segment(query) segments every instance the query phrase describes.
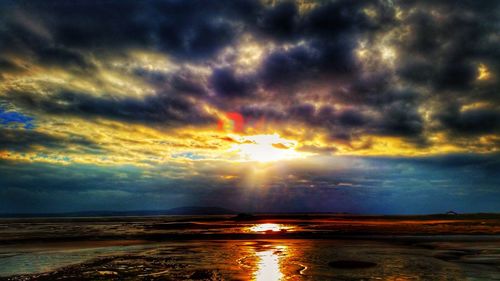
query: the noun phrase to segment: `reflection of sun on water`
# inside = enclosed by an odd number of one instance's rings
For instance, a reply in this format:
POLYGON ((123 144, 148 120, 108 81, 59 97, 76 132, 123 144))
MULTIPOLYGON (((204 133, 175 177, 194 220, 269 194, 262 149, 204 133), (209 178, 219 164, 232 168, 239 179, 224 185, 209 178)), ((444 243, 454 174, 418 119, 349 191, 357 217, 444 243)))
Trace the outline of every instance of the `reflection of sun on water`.
POLYGON ((250 231, 255 232, 274 232, 285 231, 289 229, 290 228, 281 224, 269 223, 265 223, 263 224, 257 224, 249 228, 250 231))
POLYGON ((286 250, 286 246, 279 246, 271 249, 259 252, 255 252, 258 259, 254 276, 254 281, 277 281, 281 280, 284 276, 281 271, 280 264, 281 254, 286 250))

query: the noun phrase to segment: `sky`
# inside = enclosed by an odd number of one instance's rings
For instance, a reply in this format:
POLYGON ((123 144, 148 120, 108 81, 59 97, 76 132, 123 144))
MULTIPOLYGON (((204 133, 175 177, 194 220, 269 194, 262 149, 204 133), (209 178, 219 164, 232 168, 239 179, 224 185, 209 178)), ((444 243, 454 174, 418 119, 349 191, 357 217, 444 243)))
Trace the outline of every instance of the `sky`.
POLYGON ((215 206, 248 212, 342 212, 376 214, 416 214, 456 212, 500 212, 500 2, 495 0, 421 1, 305 0, 289 1, 251 0, 177 1, 77 0, 13 1, 0 1, 0 213, 42 213, 99 210, 160 210, 183 206, 215 206))

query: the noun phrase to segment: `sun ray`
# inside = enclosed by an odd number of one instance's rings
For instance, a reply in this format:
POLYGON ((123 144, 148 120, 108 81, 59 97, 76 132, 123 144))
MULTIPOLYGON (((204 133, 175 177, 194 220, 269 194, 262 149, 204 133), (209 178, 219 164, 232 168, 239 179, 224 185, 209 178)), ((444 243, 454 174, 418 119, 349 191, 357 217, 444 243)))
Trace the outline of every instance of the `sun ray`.
POLYGON ((281 137, 277 134, 270 134, 268 135, 256 135, 243 137, 239 143, 232 146, 233 147, 229 150, 237 152, 241 159, 246 161, 269 162, 283 160, 288 160, 292 159, 303 158, 308 155, 305 153, 300 153, 294 149, 297 145, 297 141, 288 140, 281 137))

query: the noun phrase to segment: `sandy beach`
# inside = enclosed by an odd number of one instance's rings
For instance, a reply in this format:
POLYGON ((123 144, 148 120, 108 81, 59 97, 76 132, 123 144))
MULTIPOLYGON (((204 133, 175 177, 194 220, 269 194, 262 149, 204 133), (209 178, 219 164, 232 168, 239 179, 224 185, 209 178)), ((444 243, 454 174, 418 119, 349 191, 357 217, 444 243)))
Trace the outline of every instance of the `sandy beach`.
POLYGON ((500 242, 498 217, 492 215, 480 217, 391 217, 302 214, 287 215, 261 215, 248 217, 222 216, 171 216, 149 217, 4 219, 1 225, 0 280, 265 280, 269 281, 288 280, 500 280, 500 242))

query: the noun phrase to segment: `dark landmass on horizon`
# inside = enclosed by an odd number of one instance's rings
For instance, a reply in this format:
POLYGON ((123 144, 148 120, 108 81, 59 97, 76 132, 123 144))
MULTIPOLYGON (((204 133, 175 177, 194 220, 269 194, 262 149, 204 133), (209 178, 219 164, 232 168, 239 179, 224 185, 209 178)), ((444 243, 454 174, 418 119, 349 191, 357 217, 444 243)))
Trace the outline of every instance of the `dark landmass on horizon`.
POLYGON ((116 217, 139 216, 188 215, 240 215, 240 219, 251 218, 257 218, 263 215, 274 215, 281 219, 283 216, 312 215, 318 215, 355 216, 359 218, 366 217, 382 216, 396 219, 410 217, 431 218, 444 217, 449 218, 450 216, 455 218, 496 217, 500 216, 500 213, 486 213, 482 212, 472 213, 461 213, 453 211, 449 211, 441 213, 417 214, 379 214, 339 212, 332 211, 330 212, 315 212, 311 211, 297 212, 251 212, 231 210, 227 208, 211 206, 184 206, 161 210, 130 210, 126 211, 108 210, 82 211, 42 213, 0 213, 0 218, 19 218, 68 217, 116 217))

